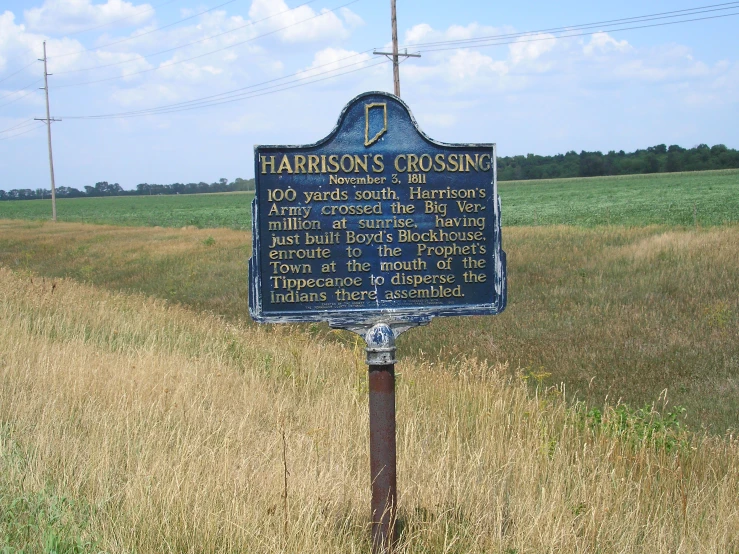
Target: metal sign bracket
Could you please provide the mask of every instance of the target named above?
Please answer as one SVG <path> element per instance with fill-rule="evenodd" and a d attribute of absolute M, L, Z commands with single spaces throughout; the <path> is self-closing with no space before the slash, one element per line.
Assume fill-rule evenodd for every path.
<path fill-rule="evenodd" d="M 359 324 L 340 324 L 334 325 L 330 323 L 331 327 L 350 331 L 362 337 L 366 343 L 366 362 L 368 366 L 395 364 L 396 340 L 402 333 L 414 327 L 427 325 L 431 319 L 420 319 L 416 321 L 386 321 L 370 322 Z"/>

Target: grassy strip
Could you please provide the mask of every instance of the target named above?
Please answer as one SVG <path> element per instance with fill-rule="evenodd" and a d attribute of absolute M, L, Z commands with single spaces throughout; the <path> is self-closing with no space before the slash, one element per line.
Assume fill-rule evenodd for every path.
<path fill-rule="evenodd" d="M 507 226 L 557 225 L 561 224 L 591 227 L 601 225 L 620 225 L 635 226 L 650 225 L 713 226 L 739 222 L 739 169 L 682 173 L 508 182 L 501 182 L 499 187 L 503 208 L 503 224 Z M 60 221 L 118 225 L 210 228 L 221 227 L 251 230 L 251 193 L 61 199 L 57 202 Z M 0 202 L 0 218 L 46 220 L 50 219 L 51 207 L 49 200 Z"/>
<path fill-rule="evenodd" d="M 2 425 L 0 497 L 20 507 L 3 520 L 6 550 L 41 551 L 45 533 L 7 533 L 41 511 L 19 499 L 65 498 L 60 519 L 67 521 L 63 544 L 80 545 L 79 551 L 124 552 L 368 552 L 368 499 L 366 376 L 362 348 L 317 342 L 295 327 L 246 327 L 135 295 L 112 293 L 66 280 L 43 282 L 0 268 L 0 421 Z M 568 409 L 561 388 L 542 388 L 533 396 L 522 380 L 507 377 L 505 368 L 466 358 L 436 366 L 407 356 L 399 365 L 398 424 L 401 535 L 397 553 L 462 552 L 728 552 L 739 548 L 739 446 L 735 440 L 688 435 L 671 416 L 651 406 L 639 411 L 615 404 L 594 412 L 579 405 Z M 282 434 L 286 437 L 288 470 L 287 511 L 283 506 Z"/>
<path fill-rule="evenodd" d="M 442 318 L 400 337 L 400 354 L 449 364 L 467 355 L 512 368 L 522 368 L 531 381 L 546 385 L 564 383 L 571 397 L 577 396 L 593 406 L 602 405 L 606 397 L 640 407 L 665 393 L 671 405 L 686 408 L 685 419 L 693 429 L 705 428 L 718 435 L 737 427 L 739 411 L 739 227 L 686 230 L 677 229 L 604 227 L 593 229 L 565 227 L 508 228 L 503 242 L 508 253 L 510 300 L 506 312 L 496 317 Z M 74 224 L 48 224 L 8 221 L 0 223 L 0 265 L 49 277 L 69 277 L 113 290 L 137 291 L 248 324 L 246 260 L 249 254 L 250 235 L 227 230 L 176 230 L 99 227 Z M 319 324 L 306 327 L 318 338 L 347 341 Z"/>
<path fill-rule="evenodd" d="M 59 221 L 130 226 L 146 226 L 216 228 L 220 227 L 251 230 L 251 202 L 254 193 L 218 193 L 212 194 L 106 197 L 61 199 L 57 200 L 58 216 Z M 51 207 L 51 200 L 0 201 L 0 218 L 21 219 L 44 221 L 50 219 Z"/>
<path fill-rule="evenodd" d="M 17 270 L 25 270 L 49 277 L 68 277 L 114 289 L 141 292 L 151 296 L 185 304 L 202 311 L 208 311 L 227 316 L 232 319 L 244 318 L 248 313 L 247 261 L 251 250 L 250 234 L 222 229 L 186 229 L 182 230 L 64 224 L 53 225 L 48 222 L 0 221 L 0 263 Z"/>

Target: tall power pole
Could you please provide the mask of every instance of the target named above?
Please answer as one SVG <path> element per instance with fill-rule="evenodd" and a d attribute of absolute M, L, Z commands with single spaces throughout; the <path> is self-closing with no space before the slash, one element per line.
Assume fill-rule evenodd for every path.
<path fill-rule="evenodd" d="M 391 16 L 392 38 L 392 53 L 393 67 L 394 89 L 394 94 L 400 98 L 400 81 L 399 70 L 398 49 L 397 26 L 396 4 L 396 0 L 391 0 Z"/>
<path fill-rule="evenodd" d="M 46 42 L 44 40 L 43 45 L 43 49 L 44 57 L 38 61 L 44 61 L 44 85 L 46 104 L 46 118 L 34 118 L 37 120 L 46 121 L 47 125 L 48 146 L 50 170 L 51 186 L 52 212 L 52 220 L 57 221 L 55 183 L 52 152 L 51 129 L 51 121 L 61 121 L 50 117 L 48 77 L 50 75 L 47 70 Z"/>
<path fill-rule="evenodd" d="M 392 58 L 393 64 L 394 94 L 400 98 L 400 86 L 399 63 L 399 58 L 402 57 L 406 58 L 411 57 L 420 57 L 420 54 L 409 54 L 407 50 L 403 53 L 398 53 L 397 23 L 396 8 L 396 0 L 391 0 L 391 15 L 392 37 L 392 53 L 375 51 L 374 54 L 379 55 L 384 55 Z"/>

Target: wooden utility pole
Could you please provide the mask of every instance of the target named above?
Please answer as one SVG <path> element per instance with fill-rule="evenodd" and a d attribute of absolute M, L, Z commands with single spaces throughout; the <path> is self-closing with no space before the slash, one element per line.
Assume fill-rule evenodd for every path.
<path fill-rule="evenodd" d="M 44 61 L 44 85 L 46 104 L 46 118 L 34 118 L 37 120 L 46 121 L 47 125 L 48 146 L 50 170 L 51 186 L 52 212 L 52 220 L 57 221 L 55 183 L 52 152 L 51 129 L 51 121 L 61 121 L 50 117 L 48 78 L 49 74 L 47 68 L 46 42 L 44 40 L 43 45 L 43 49 L 44 57 L 38 61 Z"/>
<path fill-rule="evenodd" d="M 398 49 L 397 26 L 396 4 L 396 0 L 391 0 L 391 16 L 392 38 L 393 73 L 394 83 L 394 94 L 400 98 L 400 81 L 399 70 Z"/>
<path fill-rule="evenodd" d="M 411 57 L 420 57 L 420 54 L 410 54 L 406 51 L 399 54 L 398 49 L 397 27 L 396 4 L 396 0 L 391 0 L 391 15 L 392 37 L 392 52 L 374 52 L 375 55 L 384 55 L 392 58 L 393 64 L 394 94 L 398 97 L 400 97 L 400 86 L 399 63 L 399 58 L 402 57 L 406 58 Z"/>

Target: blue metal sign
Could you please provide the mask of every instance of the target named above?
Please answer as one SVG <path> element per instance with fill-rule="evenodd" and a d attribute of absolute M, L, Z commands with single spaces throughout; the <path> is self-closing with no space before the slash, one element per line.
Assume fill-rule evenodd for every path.
<path fill-rule="evenodd" d="M 436 316 L 498 314 L 506 306 L 506 263 L 501 244 L 500 201 L 497 192 L 495 144 L 447 144 L 434 141 L 420 131 L 406 103 L 385 92 L 367 92 L 356 97 L 345 107 L 334 130 L 325 139 L 308 146 L 255 146 L 256 193 L 253 203 L 253 251 L 249 265 L 251 317 L 260 322 L 291 322 L 328 321 L 336 327 L 382 321 L 422 323 Z"/>

